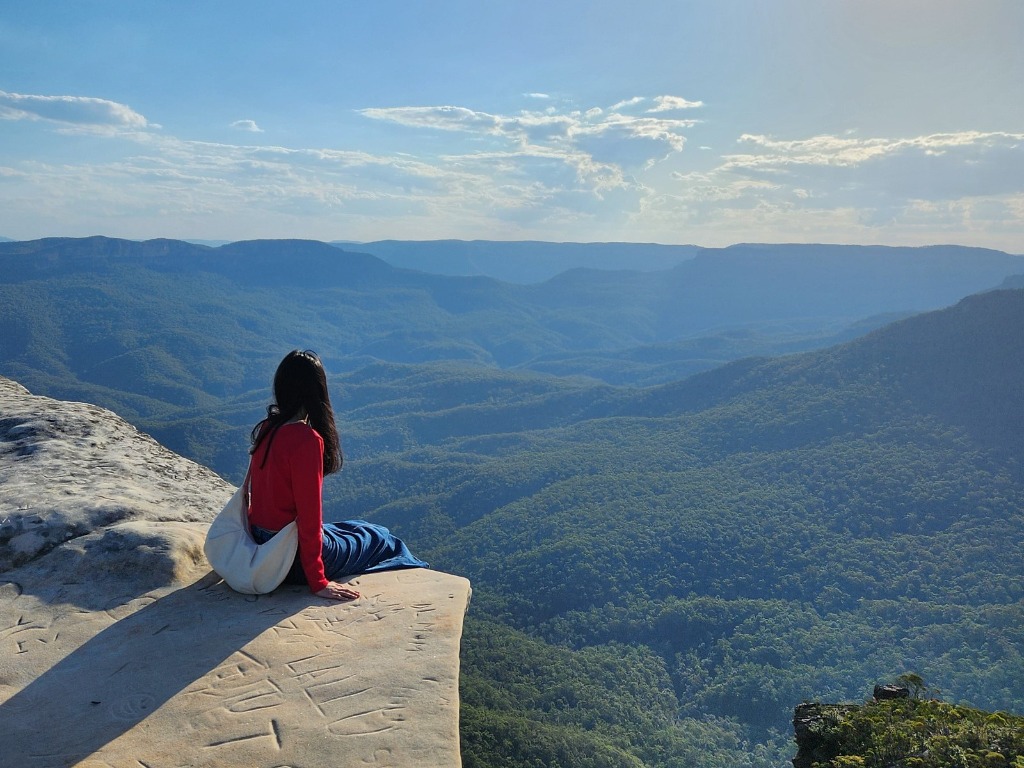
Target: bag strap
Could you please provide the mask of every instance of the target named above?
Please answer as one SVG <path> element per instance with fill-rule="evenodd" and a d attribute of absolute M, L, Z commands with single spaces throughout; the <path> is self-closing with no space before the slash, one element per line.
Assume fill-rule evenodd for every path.
<path fill-rule="evenodd" d="M 251 499 L 251 483 L 252 457 L 250 460 L 246 475 L 242 484 L 243 498 L 247 518 Z"/>
<path fill-rule="evenodd" d="M 251 539 L 251 523 L 249 517 L 251 497 L 251 477 L 252 461 L 250 458 L 250 463 L 246 475 L 240 488 L 242 492 L 243 516 L 244 525 L 249 538 Z"/>

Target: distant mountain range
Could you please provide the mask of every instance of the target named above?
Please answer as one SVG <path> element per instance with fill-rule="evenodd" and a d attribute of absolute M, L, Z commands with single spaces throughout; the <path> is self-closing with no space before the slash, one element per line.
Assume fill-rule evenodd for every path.
<path fill-rule="evenodd" d="M 878 326 L 900 314 L 938 308 L 1024 272 L 1024 258 L 994 251 L 951 247 L 913 249 L 824 246 L 739 246 L 719 251 L 706 250 L 670 269 L 656 272 L 572 270 L 539 284 L 519 285 L 482 277 L 452 277 L 393 267 L 374 256 L 310 241 L 250 241 L 213 248 L 171 240 L 137 242 L 96 237 L 5 243 L 0 248 L 0 285 L 7 297 L 0 320 L 10 335 L 0 352 L 0 362 L 25 362 L 37 342 L 48 350 L 28 367 L 44 370 L 75 359 L 90 369 L 144 347 L 147 329 L 163 327 L 167 313 L 180 318 L 187 337 L 202 329 L 214 340 L 193 346 L 195 355 L 217 354 L 236 362 L 262 358 L 261 350 L 295 342 L 318 346 L 336 370 L 351 370 L 372 360 L 411 362 L 453 360 L 597 378 L 620 384 L 663 382 L 751 354 L 772 354 L 823 346 Z M 94 351 L 80 335 L 102 333 L 97 324 L 109 328 L 113 339 Z M 60 332 L 27 337 L 19 331 L 56 323 Z M 242 391 L 252 379 L 242 375 L 229 390 Z M 77 305 L 81 317 L 59 309 Z M 225 340 L 232 339 L 242 347 L 233 351 Z M 89 377 L 72 362 L 70 371 Z"/>
<path fill-rule="evenodd" d="M 573 270 L 536 285 L 519 285 L 482 277 L 452 277 L 393 267 L 374 256 L 311 241 L 249 241 L 214 248 L 172 240 L 132 241 L 96 237 L 0 243 L 0 372 L 43 394 L 97 402 L 135 419 L 182 418 L 182 409 L 204 409 L 264 388 L 283 350 L 301 346 L 318 349 L 332 373 L 354 372 L 374 363 L 467 365 L 550 374 L 581 382 L 642 386 L 671 382 L 743 357 L 784 354 L 827 346 L 860 335 L 905 314 L 941 307 L 1024 271 L 1023 258 L 993 251 L 958 248 L 895 249 L 828 246 L 748 246 L 708 251 L 663 272 Z"/>
<path fill-rule="evenodd" d="M 902 259 L 909 253 L 927 249 L 857 246 L 774 244 L 739 244 L 724 248 L 707 248 L 691 245 L 670 245 L 635 243 L 559 243 L 528 241 L 404 241 L 386 240 L 358 244 L 341 241 L 331 243 L 347 250 L 357 250 L 375 255 L 394 266 L 453 276 L 486 276 L 509 282 L 524 284 L 544 282 L 563 272 L 575 269 L 654 272 L 665 271 L 701 256 L 709 256 L 711 262 L 723 262 L 728 259 L 745 259 L 756 253 L 765 256 L 792 256 L 803 258 L 808 254 L 842 254 L 842 258 L 865 259 Z M 934 255 L 939 252 L 958 253 L 960 257 L 982 257 L 1000 252 L 954 246 L 934 246 L 928 249 Z M 855 275 L 857 268 L 851 272 L 835 274 L 837 278 Z"/>
<path fill-rule="evenodd" d="M 837 248 L 852 252 L 857 249 L 867 252 L 883 253 L 915 250 L 908 248 L 891 248 L 883 246 L 775 245 L 739 244 L 720 249 L 689 245 L 670 245 L 651 243 L 561 243 L 537 241 L 438 240 L 432 241 L 410 241 L 388 240 L 365 242 L 339 240 L 329 243 L 347 251 L 368 253 L 377 256 L 392 266 L 435 274 L 462 277 L 488 277 L 507 282 L 526 284 L 543 282 L 563 272 L 575 269 L 653 272 L 668 270 L 701 254 L 766 249 L 778 254 L 808 247 L 816 252 Z M 185 239 L 180 242 L 216 248 L 237 242 L 231 240 Z M 0 242 L 17 242 L 9 238 L 0 236 Z M 963 248 L 964 253 L 986 250 Z M 933 246 L 937 248 L 959 248 L 955 246 Z"/>
<path fill-rule="evenodd" d="M 347 250 L 357 250 L 375 255 L 394 266 L 453 276 L 485 276 L 504 281 L 523 284 L 542 282 L 568 270 L 580 268 L 615 270 L 657 271 L 669 269 L 682 262 L 692 258 L 703 249 L 696 246 L 635 243 L 556 243 L 536 241 L 464 241 L 458 240 L 412 241 L 385 240 L 355 244 L 338 241 L 331 243 Z"/>

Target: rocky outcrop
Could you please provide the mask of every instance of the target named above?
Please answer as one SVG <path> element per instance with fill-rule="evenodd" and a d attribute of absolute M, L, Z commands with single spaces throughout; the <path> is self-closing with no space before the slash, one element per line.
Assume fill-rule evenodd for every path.
<path fill-rule="evenodd" d="M 60 401 L 31 395 L 23 386 L 0 376 L 0 573 L 35 559 L 67 540 L 126 521 L 206 522 L 232 491 L 231 486 L 211 471 L 169 451 L 111 412 L 93 405 Z"/>
<path fill-rule="evenodd" d="M 917 698 L 906 686 L 876 686 L 874 698 L 863 704 L 838 704 L 804 703 L 796 708 L 793 723 L 798 751 L 792 761 L 794 768 L 888 768 L 892 766 L 914 766 L 918 768 L 949 768 L 953 766 L 986 766 L 1011 768 L 1024 763 L 1024 717 L 1003 713 L 992 713 L 931 698 Z"/>
<path fill-rule="evenodd" d="M 310 766 L 458 766 L 458 653 L 470 584 L 460 577 L 421 569 L 365 575 L 352 580 L 363 597 L 351 603 L 324 602 L 300 587 L 282 587 L 269 596 L 249 597 L 232 592 L 210 571 L 201 551 L 207 522 L 231 494 L 231 487 L 211 472 L 169 452 L 109 412 L 90 406 L 34 397 L 18 385 L 0 377 L 0 717 L 4 760 L 19 766 Z"/>
<path fill-rule="evenodd" d="M 910 691 L 908 687 L 892 684 L 875 684 L 873 691 L 873 696 L 874 700 L 879 701 L 897 699 L 904 699 L 910 697 Z"/>
<path fill-rule="evenodd" d="M 843 721 L 846 715 L 855 709 L 857 705 L 827 705 L 819 703 L 804 702 L 796 707 L 793 720 L 794 733 L 798 751 L 792 761 L 794 768 L 812 768 L 817 764 L 834 756 L 835 744 L 834 732 L 837 725 Z"/>

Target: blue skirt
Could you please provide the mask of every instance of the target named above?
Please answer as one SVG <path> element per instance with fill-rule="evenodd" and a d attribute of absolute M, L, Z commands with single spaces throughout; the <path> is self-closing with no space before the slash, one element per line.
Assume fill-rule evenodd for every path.
<path fill-rule="evenodd" d="M 322 527 L 322 549 L 321 554 L 326 578 L 333 581 L 348 576 L 364 573 L 405 568 L 429 567 L 427 563 L 415 557 L 402 540 L 392 535 L 388 529 L 379 525 L 360 520 L 351 520 L 333 523 L 324 523 Z M 307 584 L 298 552 L 284 584 Z M 255 541 L 260 544 L 267 541 L 276 533 L 252 525 L 251 531 Z"/>

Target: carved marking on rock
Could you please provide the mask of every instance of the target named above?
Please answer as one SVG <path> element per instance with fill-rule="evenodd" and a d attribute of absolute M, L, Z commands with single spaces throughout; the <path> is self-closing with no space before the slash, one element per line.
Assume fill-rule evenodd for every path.
<path fill-rule="evenodd" d="M 114 622 L 119 621 L 135 613 L 151 603 L 155 602 L 157 598 L 150 594 L 148 594 L 108 608 L 104 611 Z"/>
<path fill-rule="evenodd" d="M 311 699 L 321 711 L 328 705 L 346 698 L 352 694 L 348 681 L 353 675 L 346 675 L 338 679 L 310 685 L 305 688 Z"/>
<path fill-rule="evenodd" d="M 134 693 L 124 697 L 111 706 L 109 712 L 112 719 L 134 723 L 140 721 L 155 708 L 155 700 L 151 695 L 143 693 Z"/>
<path fill-rule="evenodd" d="M 264 709 L 268 709 L 282 705 L 285 700 L 284 695 L 278 686 L 271 680 L 267 679 L 246 688 L 235 695 L 224 699 L 223 704 L 228 711 L 235 713 L 244 713 Z"/>
<path fill-rule="evenodd" d="M 365 764 L 378 766 L 392 763 L 392 750 L 385 748 L 375 749 L 372 757 L 361 761 Z"/>
<path fill-rule="evenodd" d="M 0 641 L 12 641 L 15 655 L 30 653 L 31 649 L 39 642 L 48 644 L 56 640 L 58 633 L 51 630 L 51 624 L 41 622 L 36 618 L 27 618 L 23 615 L 19 615 L 15 621 L 0 629 Z"/>
<path fill-rule="evenodd" d="M 404 705 L 378 708 L 351 713 L 338 718 L 328 726 L 328 730 L 334 735 L 347 736 L 366 736 L 394 729 L 404 720 Z"/>
<path fill-rule="evenodd" d="M 272 731 L 275 739 L 276 745 L 279 750 L 282 748 L 282 739 L 281 735 L 280 726 L 276 719 L 272 719 L 271 722 Z"/>
<path fill-rule="evenodd" d="M 276 740 L 275 734 L 272 732 L 270 733 L 259 733 L 229 738 L 213 742 L 207 745 L 207 748 L 213 748 L 225 746 L 234 746 L 241 742 L 249 741 L 254 739 L 269 738 Z"/>

